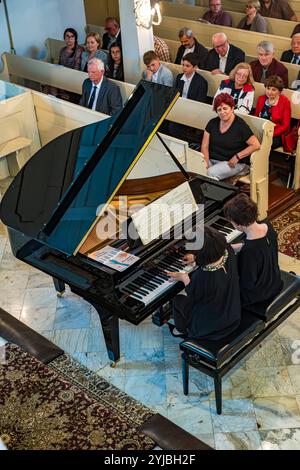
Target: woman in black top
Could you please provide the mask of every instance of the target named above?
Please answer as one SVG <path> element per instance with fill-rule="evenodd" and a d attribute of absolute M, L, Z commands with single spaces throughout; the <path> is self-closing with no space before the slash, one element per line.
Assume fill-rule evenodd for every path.
<path fill-rule="evenodd" d="M 272 300 L 281 291 L 283 284 L 281 279 L 278 261 L 278 252 L 277 235 L 270 222 L 266 221 L 259 223 L 257 221 L 257 205 L 246 194 L 241 193 L 226 203 L 224 207 L 224 212 L 225 216 L 232 224 L 236 228 L 246 234 L 246 238 L 244 244 L 233 245 L 234 251 L 239 251 L 238 260 L 238 266 L 240 281 L 240 287 L 242 306 L 248 308 L 252 305 L 258 303 Z"/>
<path fill-rule="evenodd" d="M 255 151 L 260 149 L 260 143 L 244 120 L 234 114 L 235 102 L 229 94 L 225 93 L 221 93 L 214 99 L 213 109 L 217 112 L 218 117 L 210 120 L 207 125 L 204 134 L 202 142 L 201 151 L 204 156 L 208 170 L 207 175 L 220 180 L 239 174 L 246 169 L 245 164 L 249 163 L 248 157 Z"/>
<path fill-rule="evenodd" d="M 109 78 L 121 81 L 124 81 L 124 74 L 123 67 L 122 52 L 121 47 L 118 43 L 114 43 L 110 46 L 109 50 L 108 63 L 106 70 L 106 76 Z"/>
<path fill-rule="evenodd" d="M 174 336 L 182 335 L 195 338 L 219 339 L 225 337 L 237 328 L 240 322 L 241 313 L 240 298 L 236 260 L 233 249 L 227 245 L 225 237 L 213 228 L 204 226 L 204 239 L 202 248 L 193 255 L 187 255 L 187 262 L 195 261 L 199 268 L 191 277 L 186 273 L 168 273 L 173 279 L 182 281 L 186 288 L 186 296 L 180 294 L 174 298 L 173 308 L 175 328 L 171 326 L 171 331 Z"/>

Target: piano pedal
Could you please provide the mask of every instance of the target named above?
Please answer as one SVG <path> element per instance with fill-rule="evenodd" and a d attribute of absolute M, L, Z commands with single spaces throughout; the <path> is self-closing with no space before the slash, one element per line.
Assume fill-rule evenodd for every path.
<path fill-rule="evenodd" d="M 172 306 L 171 302 L 167 302 L 167 303 L 155 310 L 152 314 L 152 321 L 155 325 L 160 326 L 165 325 L 163 324 L 167 323 L 170 318 L 172 311 Z"/>

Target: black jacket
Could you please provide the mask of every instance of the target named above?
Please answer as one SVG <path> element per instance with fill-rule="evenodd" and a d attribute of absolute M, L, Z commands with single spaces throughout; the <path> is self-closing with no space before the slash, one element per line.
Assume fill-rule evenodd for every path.
<path fill-rule="evenodd" d="M 293 50 L 286 50 L 288 51 L 284 51 L 281 56 L 280 61 L 287 62 L 287 63 L 291 63 L 292 60 L 294 55 L 292 51 Z"/>
<path fill-rule="evenodd" d="M 198 61 L 198 66 L 200 69 L 204 69 L 205 67 L 206 62 L 208 54 L 208 50 L 201 44 L 195 39 L 195 48 L 194 53 L 198 56 L 199 62 Z M 185 47 L 183 45 L 179 47 L 175 61 L 176 64 L 181 64 L 181 62 L 183 55 L 185 51 Z"/>
<path fill-rule="evenodd" d="M 192 100 L 207 103 L 207 95 L 208 85 L 206 80 L 200 75 L 196 72 L 191 82 L 188 93 L 187 98 Z M 176 78 L 175 88 L 179 91 L 181 96 L 183 91 L 184 85 L 184 81 L 180 79 L 184 74 L 179 74 Z"/>
<path fill-rule="evenodd" d="M 96 111 L 106 114 L 111 116 L 119 112 L 122 108 L 122 100 L 119 88 L 116 84 L 112 82 L 105 77 L 103 77 L 103 80 L 98 97 L 96 107 Z M 92 83 L 90 79 L 86 79 L 83 83 L 82 92 L 82 96 L 80 102 L 80 106 L 88 107 L 88 104 L 92 89 Z"/>
<path fill-rule="evenodd" d="M 102 43 L 102 49 L 107 50 L 109 49 L 110 38 L 107 32 L 103 34 Z M 122 46 L 121 31 L 115 41 L 116 44 L 120 45 L 121 49 L 122 47 Z"/>
<path fill-rule="evenodd" d="M 245 61 L 245 52 L 239 48 L 231 44 L 230 45 L 229 54 L 228 54 L 225 72 L 228 75 L 233 68 L 238 64 Z M 206 65 L 205 69 L 211 71 L 219 68 L 219 56 L 215 49 L 211 49 L 208 54 Z"/>

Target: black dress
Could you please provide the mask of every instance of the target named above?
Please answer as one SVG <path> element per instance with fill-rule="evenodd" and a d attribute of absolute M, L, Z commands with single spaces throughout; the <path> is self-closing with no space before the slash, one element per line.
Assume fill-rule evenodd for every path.
<path fill-rule="evenodd" d="M 281 291 L 283 284 L 278 263 L 278 251 L 277 234 L 269 221 L 265 221 L 268 227 L 268 231 L 265 237 L 254 240 L 245 240 L 245 243 L 238 256 L 238 266 L 240 281 L 241 298 L 243 307 L 248 307 L 259 302 L 270 301 Z"/>
<path fill-rule="evenodd" d="M 205 271 L 200 268 L 192 275 L 191 282 L 186 288 L 187 296 L 179 295 L 174 299 L 174 320 L 176 328 L 180 331 L 186 334 L 190 338 L 203 338 L 217 340 L 227 336 L 239 326 L 241 315 L 240 295 L 236 257 L 232 248 L 228 246 L 228 257 L 224 267 L 213 271 Z"/>

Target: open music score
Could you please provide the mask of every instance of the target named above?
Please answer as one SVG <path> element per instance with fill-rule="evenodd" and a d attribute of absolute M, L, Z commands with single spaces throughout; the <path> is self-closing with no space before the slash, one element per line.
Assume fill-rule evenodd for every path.
<path fill-rule="evenodd" d="M 143 244 L 146 245 L 164 235 L 168 234 L 172 228 L 183 221 L 187 218 L 192 216 L 195 212 L 199 210 L 193 194 L 188 182 L 187 181 L 158 199 L 147 206 L 132 214 L 132 220 L 135 228 Z"/>

